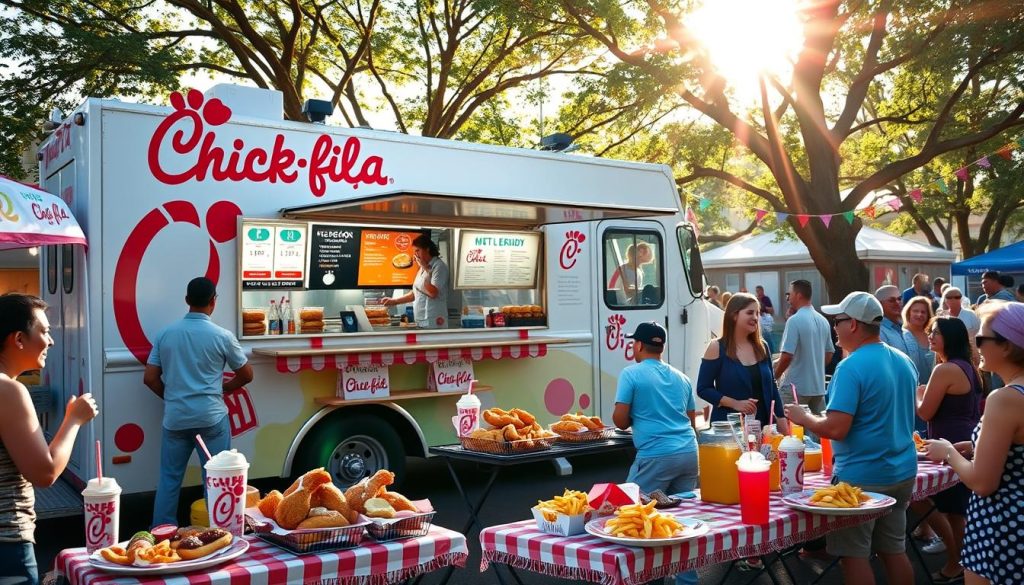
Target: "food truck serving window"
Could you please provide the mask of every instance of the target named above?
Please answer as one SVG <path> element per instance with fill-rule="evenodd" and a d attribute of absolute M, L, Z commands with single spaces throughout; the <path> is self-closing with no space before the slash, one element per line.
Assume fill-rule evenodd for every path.
<path fill-rule="evenodd" d="M 607 230 L 604 235 L 604 297 L 608 308 L 623 310 L 656 308 L 661 306 L 664 300 L 663 253 L 661 236 L 656 232 L 641 230 Z"/>

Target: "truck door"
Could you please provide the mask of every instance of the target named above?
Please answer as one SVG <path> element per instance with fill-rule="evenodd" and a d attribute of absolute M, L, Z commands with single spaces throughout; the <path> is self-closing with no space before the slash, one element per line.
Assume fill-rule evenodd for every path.
<path fill-rule="evenodd" d="M 666 301 L 666 245 L 663 225 L 653 221 L 628 221 L 619 220 L 601 222 L 598 227 L 601 245 L 597 268 L 598 312 L 597 332 L 599 341 L 600 385 L 601 390 L 597 407 L 602 418 L 610 422 L 619 372 L 626 366 L 633 363 L 633 342 L 625 337 L 641 322 L 654 321 L 666 327 L 668 312 Z"/>
<path fill-rule="evenodd" d="M 80 246 L 64 244 L 47 247 L 46 256 L 45 299 L 51 307 L 48 311 L 55 351 L 51 351 L 46 368 L 55 401 L 53 420 L 48 431 L 54 432 L 62 421 L 64 406 L 71 397 L 83 393 L 86 376 L 84 345 L 87 341 L 85 326 L 86 303 L 85 292 L 84 249 Z M 75 165 L 71 162 L 46 179 L 45 190 L 61 197 L 74 212 L 75 208 Z M 88 449 L 84 447 L 93 441 L 92 424 L 79 431 L 67 470 L 79 478 L 87 477 Z"/>

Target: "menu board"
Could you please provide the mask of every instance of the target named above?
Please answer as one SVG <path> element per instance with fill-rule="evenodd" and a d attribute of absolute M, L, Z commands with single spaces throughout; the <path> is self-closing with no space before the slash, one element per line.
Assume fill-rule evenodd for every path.
<path fill-rule="evenodd" d="M 486 232 L 461 230 L 459 238 L 459 250 L 456 268 L 456 289 L 490 289 L 494 288 L 517 289 L 530 289 L 536 287 L 539 250 L 541 234 L 537 232 Z"/>
<path fill-rule="evenodd" d="M 424 232 L 417 230 L 391 230 L 348 226 L 333 224 L 312 224 L 310 231 L 310 250 L 307 288 L 311 290 L 333 290 L 367 288 L 410 288 L 418 271 L 413 257 L 412 241 Z"/>
<path fill-rule="evenodd" d="M 412 241 L 422 232 L 394 231 L 385 231 L 365 228 L 361 230 L 358 278 L 358 285 L 362 287 L 404 288 L 411 287 L 417 273 L 416 263 L 413 256 Z"/>
<path fill-rule="evenodd" d="M 269 224 L 242 222 L 241 266 L 242 290 L 283 289 L 301 289 L 305 278 L 306 262 L 306 224 Z"/>
<path fill-rule="evenodd" d="M 359 228 L 338 225 L 322 224 L 312 224 L 310 234 L 310 250 L 308 283 L 307 288 L 311 290 L 332 290 L 356 288 L 359 256 Z"/>

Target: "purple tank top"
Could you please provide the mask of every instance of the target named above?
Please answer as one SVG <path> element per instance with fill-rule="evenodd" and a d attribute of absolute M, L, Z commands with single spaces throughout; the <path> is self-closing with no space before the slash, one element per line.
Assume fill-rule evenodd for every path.
<path fill-rule="evenodd" d="M 942 438 L 954 443 L 971 439 L 971 435 L 981 416 L 981 406 L 982 386 L 973 367 L 966 360 L 954 359 L 949 362 L 958 366 L 965 373 L 972 389 L 967 394 L 944 396 L 934 416 L 928 424 L 928 437 L 933 438 Z"/>

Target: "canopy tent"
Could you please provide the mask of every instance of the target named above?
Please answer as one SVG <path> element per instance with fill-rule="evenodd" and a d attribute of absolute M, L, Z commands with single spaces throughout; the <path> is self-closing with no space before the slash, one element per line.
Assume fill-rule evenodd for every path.
<path fill-rule="evenodd" d="M 1010 245 L 952 264 L 952 274 L 964 276 L 980 275 L 985 272 L 991 270 L 1003 272 L 1024 272 L 1024 240 Z"/>
<path fill-rule="evenodd" d="M 88 246 L 84 233 L 65 202 L 56 196 L 31 186 L 0 176 L 0 250 L 60 244 L 79 244 Z"/>
<path fill-rule="evenodd" d="M 810 262 L 810 256 L 806 247 L 801 241 L 789 238 L 776 241 L 777 233 L 767 232 L 753 236 L 749 236 L 730 244 L 702 253 L 702 261 L 705 268 L 745 267 L 760 266 L 773 267 L 786 263 Z M 956 259 L 954 252 L 902 238 L 886 232 L 863 226 L 856 238 L 856 254 L 861 260 L 894 261 L 912 260 L 930 262 L 951 262 Z"/>

